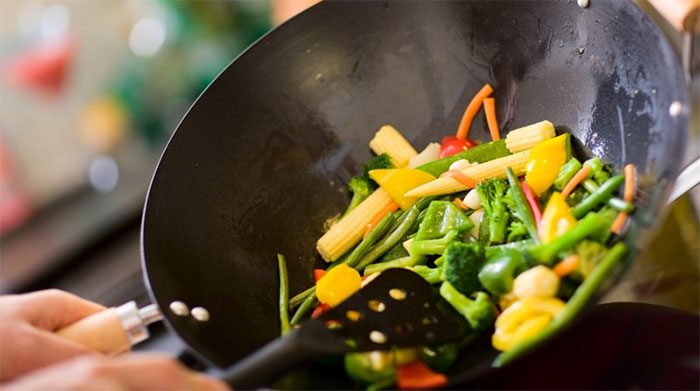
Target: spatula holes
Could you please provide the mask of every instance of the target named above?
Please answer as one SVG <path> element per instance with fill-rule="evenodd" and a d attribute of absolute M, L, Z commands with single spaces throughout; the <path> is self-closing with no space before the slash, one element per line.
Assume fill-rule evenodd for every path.
<path fill-rule="evenodd" d="M 369 300 L 367 304 L 370 309 L 375 312 L 383 312 L 386 308 L 385 304 L 383 302 L 376 300 Z"/>
<path fill-rule="evenodd" d="M 378 344 L 382 344 L 386 343 L 387 339 L 385 334 L 379 331 L 375 330 L 371 331 L 369 335 L 369 339 L 373 342 Z"/>
<path fill-rule="evenodd" d="M 405 299 L 407 295 L 406 291 L 402 289 L 396 288 L 394 288 L 389 290 L 389 296 L 395 300 L 400 301 Z"/>
<path fill-rule="evenodd" d="M 410 324 L 406 323 L 400 323 L 402 324 L 397 324 L 394 329 L 399 334 L 403 336 L 405 336 L 411 332 L 412 328 Z"/>
<path fill-rule="evenodd" d="M 357 322 L 358 321 L 362 318 L 362 314 L 358 311 L 354 310 L 347 310 L 345 314 L 347 319 L 353 322 Z"/>
<path fill-rule="evenodd" d="M 429 325 L 432 324 L 432 320 L 430 319 L 431 318 L 426 316 L 421 319 L 421 324 L 425 325 Z"/>
<path fill-rule="evenodd" d="M 435 338 L 435 334 L 431 331 L 429 331 L 425 334 L 426 338 L 426 339 L 431 340 Z"/>
<path fill-rule="evenodd" d="M 338 320 L 330 319 L 332 320 L 328 320 L 325 322 L 325 326 L 330 330 L 336 330 L 342 328 L 342 324 Z"/>

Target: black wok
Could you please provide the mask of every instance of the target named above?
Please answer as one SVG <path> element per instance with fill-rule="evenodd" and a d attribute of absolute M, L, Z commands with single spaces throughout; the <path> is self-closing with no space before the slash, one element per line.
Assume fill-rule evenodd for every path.
<path fill-rule="evenodd" d="M 278 336 L 276 252 L 287 255 L 292 295 L 312 285 L 312 270 L 323 265 L 314 248 L 326 219 L 343 209 L 347 201 L 344 182 L 370 157 L 367 141 L 382 124 L 393 124 L 417 149 L 455 130 L 468 100 L 486 81 L 494 85 L 498 116 L 505 130 L 549 118 L 560 131 L 575 134 L 580 152 L 597 155 L 618 167 L 631 161 L 640 172 L 640 198 L 627 241 L 632 248 L 642 249 L 682 163 L 687 136 L 689 99 L 679 59 L 661 30 L 633 2 L 595 0 L 584 10 L 571 1 L 391 2 L 323 2 L 274 30 L 242 54 L 206 89 L 182 121 L 165 150 L 152 181 L 143 217 L 142 236 L 143 266 L 153 299 L 164 312 L 166 324 L 205 360 L 224 368 Z M 311 365 L 290 378 L 282 386 L 336 388 L 353 386 L 342 375 L 342 367 L 323 363 Z M 467 380 L 489 364 L 494 352 L 487 348 L 465 353 L 451 373 L 454 379 Z M 207 322 L 180 316 L 167 309 L 174 300 L 206 308 L 211 317 Z M 471 136 L 485 141 L 489 137 L 480 116 Z M 682 108 L 674 117 L 668 111 L 674 103 Z M 629 254 L 625 266 L 635 258 Z"/>

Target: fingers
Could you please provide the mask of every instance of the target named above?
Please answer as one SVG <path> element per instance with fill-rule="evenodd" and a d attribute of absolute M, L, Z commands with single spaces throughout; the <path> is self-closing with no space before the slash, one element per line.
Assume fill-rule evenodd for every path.
<path fill-rule="evenodd" d="M 35 326 L 50 331 L 54 331 L 73 323 L 85 317 L 105 309 L 105 307 L 66 292 L 54 289 L 35 292 L 23 295 L 17 297 L 18 304 L 22 306 L 21 310 L 26 320 Z"/>

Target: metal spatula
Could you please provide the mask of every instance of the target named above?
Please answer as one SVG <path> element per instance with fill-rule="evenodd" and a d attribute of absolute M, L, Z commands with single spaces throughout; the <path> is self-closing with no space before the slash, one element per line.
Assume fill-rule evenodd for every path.
<path fill-rule="evenodd" d="M 304 321 L 299 328 L 273 341 L 225 371 L 221 377 L 235 389 L 249 389 L 265 385 L 298 363 L 318 356 L 339 354 L 356 351 L 387 350 L 394 346 L 415 346 L 440 344 L 460 338 L 470 330 L 465 320 L 440 298 L 431 285 L 418 275 L 406 269 L 388 269 L 352 296 L 317 319 Z"/>

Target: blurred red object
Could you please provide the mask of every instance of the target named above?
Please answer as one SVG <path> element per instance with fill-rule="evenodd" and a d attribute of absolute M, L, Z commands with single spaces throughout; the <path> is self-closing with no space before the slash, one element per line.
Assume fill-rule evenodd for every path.
<path fill-rule="evenodd" d="M 28 195 L 22 188 L 8 149 L 1 138 L 0 140 L 0 234 L 6 233 L 16 228 L 20 225 L 28 218 L 31 213 L 31 204 Z"/>
<path fill-rule="evenodd" d="M 75 45 L 73 39 L 66 36 L 58 40 L 40 43 L 33 47 L 18 53 L 6 61 L 3 66 L 6 80 L 12 85 L 22 88 L 44 92 L 51 96 L 58 95 L 63 89 L 68 71 L 74 57 Z"/>

